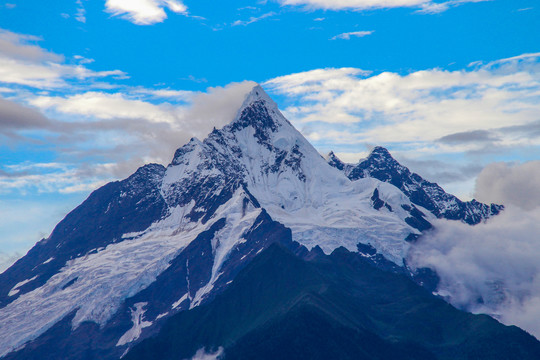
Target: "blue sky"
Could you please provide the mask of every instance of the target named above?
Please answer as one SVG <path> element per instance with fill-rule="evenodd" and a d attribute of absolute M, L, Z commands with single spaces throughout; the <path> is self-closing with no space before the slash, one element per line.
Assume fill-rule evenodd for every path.
<path fill-rule="evenodd" d="M 208 131 L 231 120 L 237 106 L 253 80 L 262 84 L 286 115 L 322 153 L 333 149 L 346 161 L 356 161 L 376 145 L 386 146 L 404 164 L 462 197 L 498 202 L 533 202 L 540 199 L 530 195 L 540 177 L 540 7 L 536 0 L 448 0 L 282 0 L 270 1 L 110 0 L 106 1 L 60 0 L 51 2 L 10 0 L 0 2 L 0 243 L 0 262 L 25 252 L 39 237 L 46 237 L 56 223 L 94 189 L 107 181 L 126 177 L 140 165 L 152 161 L 167 164 L 174 150 L 192 136 L 203 138 Z M 509 176 L 499 182 L 489 178 L 503 167 Z M 528 189 L 526 197 L 507 189 Z"/>

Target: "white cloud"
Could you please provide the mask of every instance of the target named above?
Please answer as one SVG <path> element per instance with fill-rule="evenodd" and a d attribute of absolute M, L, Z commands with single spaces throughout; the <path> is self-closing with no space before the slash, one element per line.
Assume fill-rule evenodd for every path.
<path fill-rule="evenodd" d="M 0 56 L 0 82 L 11 84 L 21 85 L 44 89 L 67 87 L 69 86 L 67 80 L 74 79 L 81 81 L 112 76 L 121 77 L 125 77 L 125 73 L 119 70 L 109 71 L 93 71 L 80 65 L 65 65 L 51 62 L 43 63 L 34 63 L 18 61 Z"/>
<path fill-rule="evenodd" d="M 419 267 L 429 267 L 436 270 L 441 280 L 438 290 L 439 294 L 455 306 L 476 313 L 487 313 L 497 318 L 504 323 L 519 326 L 540 338 L 540 260 L 540 243 L 537 238 L 540 231 L 540 207 L 528 212 L 516 207 L 509 206 L 503 213 L 479 225 L 471 226 L 457 222 L 439 220 L 434 224 L 436 230 L 421 237 L 410 253 L 410 264 Z"/>
<path fill-rule="evenodd" d="M 481 201 L 492 202 L 517 206 L 525 210 L 532 210 L 540 205 L 540 161 L 532 161 L 520 164 L 514 164 L 501 162 L 497 163 L 493 163 L 486 166 L 478 176 L 476 187 L 476 197 Z"/>
<path fill-rule="evenodd" d="M 352 37 L 364 37 L 370 35 L 374 33 L 374 31 L 356 31 L 354 32 L 350 32 L 342 33 L 331 38 L 330 40 L 334 40 L 341 39 L 348 40 Z"/>
<path fill-rule="evenodd" d="M 181 1 L 175 0 L 107 0 L 106 5 L 106 11 L 112 14 L 128 20 L 137 25 L 149 25 L 162 22 L 168 17 L 164 9 L 165 7 L 172 11 L 179 14 L 187 14 L 187 8 Z"/>
<path fill-rule="evenodd" d="M 116 118 L 131 119 L 144 119 L 153 122 L 165 122 L 174 123 L 179 116 L 181 116 L 182 109 L 176 109 L 167 104 L 156 105 L 142 100 L 130 98 L 126 95 L 121 93 L 89 92 L 77 94 L 64 97 L 58 96 L 39 96 L 30 100 L 30 104 L 40 109 L 45 110 L 52 109 L 60 113 L 72 115 L 79 115 L 93 117 L 100 119 L 112 119 Z"/>
<path fill-rule="evenodd" d="M 430 0 L 279 0 L 282 5 L 301 6 L 305 6 L 311 9 L 340 10 L 367 10 L 389 8 L 419 8 L 420 12 L 429 13 L 437 13 L 445 11 L 451 7 L 458 6 L 467 3 L 473 3 L 487 1 L 491 0 L 457 0 L 440 3 Z"/>

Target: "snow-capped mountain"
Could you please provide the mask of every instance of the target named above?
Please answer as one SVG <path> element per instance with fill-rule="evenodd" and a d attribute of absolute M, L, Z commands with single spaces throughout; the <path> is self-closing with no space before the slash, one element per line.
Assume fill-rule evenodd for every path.
<path fill-rule="evenodd" d="M 475 202 L 464 203 L 400 165 L 382 148 L 376 148 L 367 160 L 354 166 L 342 163 L 334 154 L 326 161 L 313 147 L 284 117 L 262 88 L 257 86 L 247 96 L 235 119 L 222 129 L 215 129 L 203 142 L 195 138 L 177 150 L 168 168 L 155 164 L 145 165 L 126 180 L 110 183 L 95 191 L 78 207 L 59 223 L 49 237 L 40 241 L 22 258 L 0 276 L 0 357 L 31 359 L 40 348 L 50 346 L 49 359 L 61 354 L 67 358 L 119 358 L 139 341 L 157 332 L 165 321 L 173 315 L 211 301 L 234 281 L 235 277 L 256 255 L 276 242 L 298 254 L 306 254 L 311 251 L 329 254 L 341 247 L 372 260 L 402 267 L 411 241 L 431 226 L 430 222 L 437 217 L 460 220 L 473 224 L 499 212 L 503 207 Z"/>
<path fill-rule="evenodd" d="M 374 178 L 391 184 L 398 188 L 410 198 L 411 202 L 428 210 L 438 218 L 443 218 L 451 220 L 461 220 L 472 225 L 477 224 L 499 213 L 505 207 L 495 204 L 487 205 L 474 200 L 467 202 L 463 202 L 456 197 L 447 193 L 438 185 L 430 182 L 398 163 L 385 148 L 379 146 L 374 148 L 368 157 L 357 164 L 348 164 L 343 162 L 332 152 L 328 153 L 327 160 L 330 165 L 344 172 L 347 177 L 353 181 L 368 177 Z"/>

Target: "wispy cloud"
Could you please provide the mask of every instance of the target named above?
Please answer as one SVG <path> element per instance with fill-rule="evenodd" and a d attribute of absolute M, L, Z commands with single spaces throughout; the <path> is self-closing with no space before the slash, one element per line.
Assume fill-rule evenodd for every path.
<path fill-rule="evenodd" d="M 419 12 L 433 14 L 445 11 L 452 7 L 458 6 L 467 3 L 474 3 L 492 0 L 456 0 L 440 3 L 430 0 L 402 0 L 398 1 L 382 0 L 278 0 L 282 5 L 297 6 L 303 6 L 309 9 L 342 10 L 368 10 L 390 8 L 418 8 Z"/>
<path fill-rule="evenodd" d="M 80 84 L 100 78 L 113 77 L 122 78 L 127 75 L 120 70 L 104 71 L 95 71 L 85 67 L 82 63 L 75 65 L 67 64 L 63 56 L 45 50 L 37 44 L 41 39 L 35 36 L 14 33 L 4 30 L 0 30 L 0 83 L 33 87 L 41 89 L 48 89 L 68 87 L 70 80 L 75 80 Z"/>
<path fill-rule="evenodd" d="M 86 10 L 83 4 L 82 0 L 76 0 L 77 8 L 76 14 L 75 15 L 75 19 L 80 22 L 82 23 L 86 23 Z"/>
<path fill-rule="evenodd" d="M 453 0 L 439 3 L 429 1 L 424 3 L 420 5 L 421 9 L 417 11 L 418 13 L 431 14 L 436 14 L 444 12 L 453 7 L 456 7 L 468 3 L 477 3 L 481 2 L 492 1 L 493 0 Z"/>
<path fill-rule="evenodd" d="M 364 37 L 370 35 L 374 33 L 374 31 L 357 31 L 353 32 L 348 32 L 339 34 L 329 39 L 332 40 L 342 39 L 345 40 L 350 40 L 352 36 L 353 37 Z"/>
<path fill-rule="evenodd" d="M 270 12 L 254 17 L 251 17 L 247 20 L 237 20 L 232 23 L 232 26 L 246 26 L 264 19 L 275 16 L 277 14 L 274 12 Z"/>

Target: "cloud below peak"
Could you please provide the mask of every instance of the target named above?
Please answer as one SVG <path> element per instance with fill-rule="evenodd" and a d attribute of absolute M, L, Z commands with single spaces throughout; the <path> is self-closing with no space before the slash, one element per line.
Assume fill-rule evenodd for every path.
<path fill-rule="evenodd" d="M 476 196 L 479 200 L 517 206 L 525 210 L 532 210 L 540 206 L 540 188 L 538 185 L 540 182 L 540 161 L 531 161 L 519 164 L 515 164 L 502 162 L 493 163 L 488 165 L 482 170 L 478 176 L 476 186 Z"/>
<path fill-rule="evenodd" d="M 454 221 L 438 220 L 434 223 L 436 229 L 421 237 L 410 251 L 408 263 L 415 267 L 428 267 L 435 270 L 440 278 L 437 293 L 456 307 L 475 313 L 483 313 L 491 315 L 508 325 L 517 325 L 540 338 L 540 325 L 538 321 L 540 313 L 540 244 L 537 237 L 540 230 L 540 207 L 529 212 L 514 206 L 508 206 L 501 214 L 483 223 L 473 226 Z"/>

